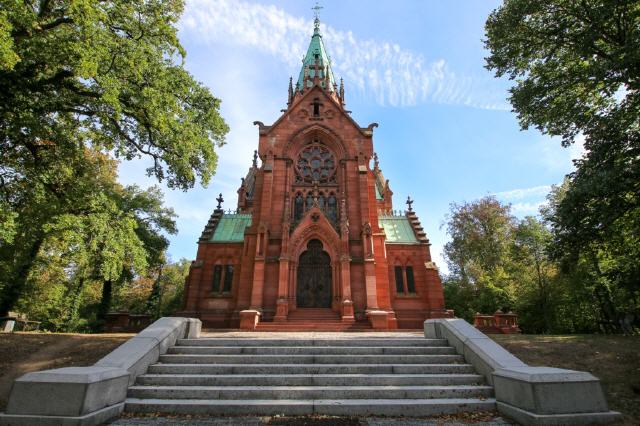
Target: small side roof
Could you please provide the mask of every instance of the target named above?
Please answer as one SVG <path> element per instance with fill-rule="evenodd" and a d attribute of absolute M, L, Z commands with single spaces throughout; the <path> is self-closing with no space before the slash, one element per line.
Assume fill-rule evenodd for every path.
<path fill-rule="evenodd" d="M 386 243 L 397 244 L 419 244 L 412 227 L 407 217 L 403 215 L 387 215 L 383 214 L 379 216 L 379 226 L 384 229 L 386 236 Z"/>
<path fill-rule="evenodd" d="M 252 222 L 252 214 L 243 214 L 237 213 L 239 214 L 223 214 L 218 224 L 217 225 L 214 233 L 209 242 L 243 242 L 244 238 L 244 232 L 247 227 L 251 226 Z"/>

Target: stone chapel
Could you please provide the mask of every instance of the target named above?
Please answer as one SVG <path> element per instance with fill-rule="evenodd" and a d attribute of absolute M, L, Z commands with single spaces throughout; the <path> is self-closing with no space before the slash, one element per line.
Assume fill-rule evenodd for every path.
<path fill-rule="evenodd" d="M 182 315 L 201 319 L 205 327 L 282 331 L 421 328 L 424 319 L 451 316 L 444 306 L 443 290 L 437 269 L 431 258 L 429 241 L 408 198 L 408 210 L 402 214 L 393 210 L 392 191 L 382 172 L 373 144 L 374 123 L 362 128 L 346 110 L 344 82 L 335 79 L 320 31 L 320 22 L 316 15 L 313 34 L 296 83 L 289 81 L 287 108 L 271 126 L 257 121 L 259 140 L 252 164 L 238 189 L 237 211 L 224 211 L 222 195 L 198 242 L 198 250 L 186 283 Z"/>

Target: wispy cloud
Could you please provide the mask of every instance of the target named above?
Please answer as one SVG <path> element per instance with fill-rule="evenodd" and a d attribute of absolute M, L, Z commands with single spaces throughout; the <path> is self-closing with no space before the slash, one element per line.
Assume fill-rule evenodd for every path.
<path fill-rule="evenodd" d="M 332 59 L 334 72 L 345 78 L 346 83 L 362 95 L 372 97 L 379 105 L 406 106 L 426 102 L 462 105 L 478 108 L 505 110 L 510 109 L 504 99 L 505 94 L 495 88 L 490 76 L 477 77 L 456 75 L 443 59 L 428 61 L 423 55 L 391 42 L 359 39 L 350 31 L 344 31 L 323 25 L 324 39 Z M 293 68 L 299 66 L 308 44 L 312 24 L 311 20 L 294 16 L 275 6 L 255 4 L 234 0 L 189 0 L 180 26 L 184 34 L 205 43 L 226 43 L 253 47 L 277 57 Z"/>
<path fill-rule="evenodd" d="M 542 185 L 529 188 L 516 189 L 500 192 L 494 193 L 495 196 L 501 199 L 508 201 L 521 200 L 526 198 L 546 196 L 549 192 L 551 188 L 551 185 Z"/>
<path fill-rule="evenodd" d="M 541 185 L 533 187 L 514 189 L 500 192 L 496 192 L 492 194 L 500 200 L 511 204 L 511 212 L 517 216 L 535 215 L 539 213 L 540 207 L 546 203 L 546 197 L 551 189 L 551 185 Z"/>
<path fill-rule="evenodd" d="M 541 200 L 533 202 L 525 202 L 515 203 L 511 205 L 511 212 L 517 216 L 535 215 L 539 214 L 540 207 L 546 204 L 546 200 Z"/>

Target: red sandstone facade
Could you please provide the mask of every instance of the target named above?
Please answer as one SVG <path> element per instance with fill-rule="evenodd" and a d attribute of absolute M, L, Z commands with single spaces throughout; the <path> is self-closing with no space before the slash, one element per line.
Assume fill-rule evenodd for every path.
<path fill-rule="evenodd" d="M 404 214 L 393 214 L 392 192 L 380 169 L 372 140 L 375 123 L 361 128 L 345 110 L 343 85 L 334 81 L 316 20 L 316 28 L 297 85 L 290 82 L 287 109 L 273 125 L 255 122 L 259 130 L 258 155 L 239 189 L 237 211 L 232 214 L 224 212 L 219 204 L 199 240 L 197 258 L 192 264 L 186 287 L 182 314 L 200 318 L 206 327 L 254 329 L 285 329 L 294 322 L 305 330 L 305 319 L 321 319 L 328 329 L 372 328 L 377 329 L 420 328 L 426 318 L 450 316 L 444 307 L 443 291 L 437 268 L 431 258 L 428 240 L 411 206 Z"/>

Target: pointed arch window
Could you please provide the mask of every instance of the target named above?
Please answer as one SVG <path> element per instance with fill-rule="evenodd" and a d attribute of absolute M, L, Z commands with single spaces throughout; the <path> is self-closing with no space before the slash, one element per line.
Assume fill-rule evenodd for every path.
<path fill-rule="evenodd" d="M 327 215 L 329 219 L 333 222 L 337 222 L 337 200 L 334 194 L 333 193 L 328 197 L 327 204 Z"/>
<path fill-rule="evenodd" d="M 410 294 L 414 294 L 416 293 L 415 288 L 415 284 L 413 270 L 412 266 L 407 266 L 406 268 L 407 288 L 407 292 Z"/>
<path fill-rule="evenodd" d="M 401 296 L 414 295 L 416 294 L 414 271 L 412 266 L 398 266 L 394 266 L 394 273 L 396 290 L 396 294 Z"/>
<path fill-rule="evenodd" d="M 298 193 L 295 198 L 294 205 L 294 219 L 295 221 L 299 221 L 302 217 L 304 213 L 304 201 L 302 195 L 303 194 Z"/>
<path fill-rule="evenodd" d="M 403 270 L 402 266 L 394 266 L 396 290 L 398 294 L 403 293 L 404 293 L 404 287 Z"/>
<path fill-rule="evenodd" d="M 320 193 L 319 197 L 318 198 L 318 207 L 322 210 L 326 209 L 325 208 L 325 197 L 323 193 Z"/>
<path fill-rule="evenodd" d="M 231 291 L 233 283 L 234 269 L 234 264 L 215 264 L 213 270 L 212 285 L 211 292 L 214 295 L 228 295 Z"/>

